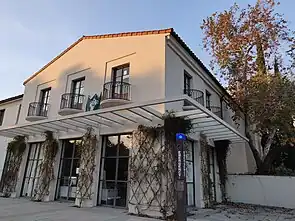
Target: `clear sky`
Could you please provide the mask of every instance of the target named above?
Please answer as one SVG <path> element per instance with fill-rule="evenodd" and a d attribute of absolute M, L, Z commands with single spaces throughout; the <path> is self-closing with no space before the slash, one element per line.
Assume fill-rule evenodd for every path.
<path fill-rule="evenodd" d="M 24 88 L 22 85 L 24 80 L 42 67 L 63 50 L 83 35 L 88 35 L 167 28 L 172 26 L 176 31 L 204 63 L 207 65 L 210 59 L 206 52 L 202 49 L 202 33 L 200 29 L 200 25 L 203 19 L 216 11 L 221 11 L 228 8 L 235 2 L 244 5 L 255 2 L 255 0 L 146 0 L 47 0 L 0 0 L 0 74 L 1 78 L 0 85 L 0 99 L 23 93 Z M 285 14 L 285 18 L 291 22 L 290 27 L 295 31 L 295 0 L 281 0 L 281 4 L 278 11 Z"/>

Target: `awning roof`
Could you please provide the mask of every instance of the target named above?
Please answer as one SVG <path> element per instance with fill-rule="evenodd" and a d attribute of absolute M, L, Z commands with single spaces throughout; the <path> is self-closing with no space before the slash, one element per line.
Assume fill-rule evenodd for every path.
<path fill-rule="evenodd" d="M 13 137 L 17 135 L 33 136 L 41 134 L 49 130 L 55 132 L 69 132 L 73 131 L 84 132 L 90 127 L 102 129 L 107 128 L 123 128 L 132 125 L 137 125 L 141 124 L 146 125 L 156 125 L 162 122 L 162 116 L 164 113 L 156 110 L 156 106 L 166 104 L 177 103 L 185 101 L 190 104 L 190 106 L 194 108 L 193 110 L 183 110 L 174 112 L 176 117 L 184 117 L 192 120 L 193 126 L 193 132 L 199 132 L 205 135 L 210 139 L 215 141 L 222 140 L 229 140 L 232 142 L 240 142 L 247 141 L 247 138 L 240 134 L 237 130 L 217 116 L 209 110 L 188 96 L 184 95 L 176 98 L 166 99 L 161 99 L 150 101 L 135 103 L 97 110 L 64 116 L 57 117 L 56 119 L 42 120 L 36 122 L 0 128 L 0 135 L 7 137 Z"/>

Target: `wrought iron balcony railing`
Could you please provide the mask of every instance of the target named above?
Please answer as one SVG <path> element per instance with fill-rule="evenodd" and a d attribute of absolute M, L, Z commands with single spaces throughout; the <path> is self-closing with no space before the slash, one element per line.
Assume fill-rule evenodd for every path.
<path fill-rule="evenodd" d="M 219 117 L 222 118 L 222 112 L 221 107 L 217 106 L 211 106 L 206 108 L 210 109 L 209 110 Z"/>
<path fill-rule="evenodd" d="M 103 91 L 102 100 L 113 99 L 131 100 L 131 86 L 129 83 L 123 82 L 108 82 L 104 84 Z"/>
<path fill-rule="evenodd" d="M 80 94 L 67 93 L 62 95 L 61 100 L 60 109 L 74 109 L 81 110 L 83 109 L 84 99 L 85 101 L 85 96 Z"/>
<path fill-rule="evenodd" d="M 204 93 L 202 91 L 194 89 L 184 89 L 184 94 L 186 94 L 195 100 L 199 103 L 203 105 L 204 105 Z"/>
<path fill-rule="evenodd" d="M 45 103 L 37 102 L 33 102 L 29 104 L 28 112 L 27 116 L 30 117 L 35 116 L 46 117 L 48 116 L 49 104 Z"/>

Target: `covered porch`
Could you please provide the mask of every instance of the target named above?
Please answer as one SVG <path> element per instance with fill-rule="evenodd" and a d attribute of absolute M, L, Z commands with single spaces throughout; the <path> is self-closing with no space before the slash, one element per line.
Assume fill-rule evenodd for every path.
<path fill-rule="evenodd" d="M 63 174 L 63 166 L 65 151 L 65 144 L 74 148 L 79 139 L 84 135 L 89 127 L 93 128 L 98 139 L 97 148 L 95 159 L 95 171 L 93 179 L 94 181 L 92 186 L 93 196 L 87 205 L 91 207 L 101 205 L 113 206 L 122 205 L 130 211 L 129 200 L 132 196 L 132 192 L 129 188 L 128 171 L 128 159 L 133 156 L 130 151 L 134 146 L 126 144 L 130 141 L 125 141 L 124 147 L 125 153 L 120 151 L 122 136 L 126 140 L 126 134 L 129 134 L 136 130 L 139 125 L 152 126 L 164 125 L 163 115 L 167 111 L 173 111 L 174 117 L 181 117 L 190 120 L 193 126 L 191 133 L 187 135 L 192 142 L 192 151 L 195 161 L 192 160 L 193 170 L 192 193 L 193 199 L 191 199 L 192 205 L 196 207 L 203 207 L 201 174 L 199 160 L 200 156 L 199 149 L 200 134 L 204 135 L 209 143 L 214 144 L 215 141 L 227 140 L 233 143 L 245 142 L 247 139 L 233 127 L 193 99 L 186 95 L 168 99 L 162 99 L 130 104 L 107 108 L 65 116 L 60 116 L 54 119 L 43 120 L 31 123 L 22 124 L 0 129 L 0 135 L 12 138 L 16 136 L 26 136 L 28 144 L 19 173 L 18 183 L 16 189 L 16 197 L 22 196 L 23 188 L 26 177 L 30 152 L 29 150 L 34 143 L 39 143 L 44 141 L 43 134 L 47 131 L 52 131 L 59 142 L 60 147 L 55 162 L 54 174 L 57 179 L 52 182 L 48 201 L 56 200 L 56 198 L 59 186 L 60 174 Z M 69 176 L 71 181 L 78 182 L 79 166 L 72 167 L 79 158 L 75 158 L 75 150 L 73 149 L 71 158 L 66 160 L 71 161 L 71 171 Z M 108 168 L 105 163 L 109 158 L 114 159 L 114 179 L 108 179 L 108 171 L 104 172 Z M 127 174 L 120 178 L 117 173 L 121 173 L 119 164 L 123 159 L 127 159 Z M 114 147 L 118 148 L 116 156 L 108 157 L 109 155 L 106 150 L 110 147 Z M 123 194 L 112 190 L 117 188 L 118 183 L 124 187 Z M 194 109 L 187 110 L 183 110 L 183 103 L 189 104 Z M 115 188 L 111 185 L 103 188 L 103 182 L 108 183 L 114 183 Z M 114 140 L 114 138 L 118 140 L 108 146 L 105 142 Z M 67 196 L 67 198 L 74 198 L 75 191 L 71 197 Z M 126 204 L 122 203 L 123 198 Z M 149 214 L 153 217 L 153 212 Z"/>
<path fill-rule="evenodd" d="M 68 134 L 75 133 L 83 134 L 90 127 L 99 130 L 101 134 L 107 134 L 116 131 L 126 131 L 134 129 L 140 124 L 149 126 L 149 125 L 153 126 L 163 124 L 162 116 L 167 111 L 173 111 L 176 117 L 183 117 L 191 120 L 193 127 L 192 134 L 201 133 L 206 136 L 209 140 L 215 141 L 224 140 L 228 140 L 233 143 L 238 142 L 246 142 L 248 139 L 234 128 L 212 112 L 190 97 L 186 95 L 183 95 L 178 97 L 141 102 L 124 105 L 92 111 L 69 115 L 46 120 L 42 120 L 35 122 L 22 124 L 8 127 L 0 128 L 0 135 L 6 137 L 25 136 L 29 138 L 28 141 L 36 139 L 46 131 L 51 131 L 57 134 L 58 137 L 63 137 Z M 183 103 L 189 104 L 191 106 L 190 110 L 183 110 Z"/>

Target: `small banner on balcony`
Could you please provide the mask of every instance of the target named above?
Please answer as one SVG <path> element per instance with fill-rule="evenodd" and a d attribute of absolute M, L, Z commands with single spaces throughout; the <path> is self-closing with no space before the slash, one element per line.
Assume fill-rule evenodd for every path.
<path fill-rule="evenodd" d="M 88 98 L 86 106 L 86 111 L 91 111 L 100 109 L 101 94 L 99 97 L 97 94 L 93 94 L 95 95 L 91 98 L 89 95 Z"/>

